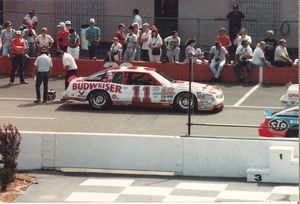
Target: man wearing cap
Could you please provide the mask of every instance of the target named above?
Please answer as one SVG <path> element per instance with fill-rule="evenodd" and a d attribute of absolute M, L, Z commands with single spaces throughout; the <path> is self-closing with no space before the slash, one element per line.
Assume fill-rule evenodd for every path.
<path fill-rule="evenodd" d="M 233 7 L 233 11 L 229 12 L 226 17 L 229 21 L 229 35 L 232 42 L 235 40 L 237 34 L 241 29 L 241 20 L 245 18 L 245 15 L 241 12 L 239 10 L 238 4 L 234 4 Z"/>
<path fill-rule="evenodd" d="M 23 28 L 27 28 L 28 23 L 29 24 L 32 24 L 33 25 L 33 29 L 36 29 L 38 21 L 38 17 L 35 14 L 35 10 L 33 9 L 31 9 L 28 13 L 23 19 Z"/>
<path fill-rule="evenodd" d="M 150 61 L 149 53 L 149 49 L 148 42 L 149 38 L 151 38 L 151 34 L 150 25 L 148 23 L 144 23 L 143 26 L 144 31 L 140 39 L 141 45 L 142 43 L 141 56 L 141 60 L 144 61 Z"/>
<path fill-rule="evenodd" d="M 278 43 L 276 39 L 274 39 L 274 31 L 272 30 L 267 30 L 267 36 L 268 34 L 267 38 L 264 39 L 265 44 L 266 42 L 265 49 L 265 54 L 266 60 L 267 60 L 273 64 L 274 62 L 274 55 L 276 47 Z"/>
<path fill-rule="evenodd" d="M 110 61 L 120 62 L 118 61 L 122 60 L 122 46 L 119 42 L 118 38 L 117 37 L 113 37 L 112 42 L 113 40 L 113 44 L 112 44 L 109 52 L 108 53 L 109 61 L 112 62 Z"/>
<path fill-rule="evenodd" d="M 15 78 L 15 74 L 17 70 L 20 76 L 20 83 L 23 84 L 27 84 L 29 83 L 24 80 L 24 57 L 26 50 L 26 45 L 25 41 L 22 37 L 22 33 L 19 29 L 17 32 L 16 30 L 16 37 L 11 40 L 11 44 L 12 62 L 12 68 L 9 85 L 12 85 L 14 82 Z"/>
<path fill-rule="evenodd" d="M 67 70 L 65 78 L 65 89 L 67 89 L 69 85 L 69 77 L 78 75 L 77 74 L 77 68 L 78 68 L 74 58 L 73 57 L 73 56 L 68 53 L 64 52 L 61 50 L 57 52 L 57 56 L 62 59 L 63 66 L 65 70 Z"/>
<path fill-rule="evenodd" d="M 63 50 L 61 51 L 67 52 L 67 48 L 69 44 L 68 38 L 69 34 L 69 32 L 66 28 L 66 26 L 64 22 L 60 22 L 58 26 L 57 24 L 58 30 L 59 28 L 57 35 L 57 49 L 59 50 Z"/>
<path fill-rule="evenodd" d="M 46 103 L 47 100 L 48 84 L 51 68 L 53 67 L 52 60 L 48 55 L 46 48 L 42 48 L 41 51 L 41 55 L 37 57 L 34 63 L 35 70 L 36 74 L 36 82 L 35 86 L 36 90 L 36 97 L 37 97 L 34 103 L 41 103 L 41 100 L 40 87 L 43 82 L 43 103 Z"/>
<path fill-rule="evenodd" d="M 85 33 L 86 39 L 88 42 L 88 47 L 90 58 L 96 60 L 96 51 L 97 47 L 99 44 L 101 36 L 100 28 L 96 26 L 95 19 L 93 18 L 90 19 L 90 24 L 89 28 L 86 29 Z"/>
<path fill-rule="evenodd" d="M 215 42 L 215 46 L 211 47 L 209 54 L 208 59 L 210 65 L 210 69 L 212 72 L 214 76 L 215 77 L 211 80 L 214 82 L 219 82 L 221 81 L 221 77 L 220 76 L 224 66 L 226 62 L 226 58 L 228 54 L 227 50 L 226 49 L 219 41 Z"/>
<path fill-rule="evenodd" d="M 33 57 L 35 53 L 35 39 L 37 36 L 37 35 L 34 29 L 33 30 L 33 26 L 30 22 L 30 24 L 28 24 L 26 29 L 23 30 L 23 38 L 27 41 L 28 45 L 29 52 L 28 53 L 30 57 Z"/>
<path fill-rule="evenodd" d="M 66 28 L 68 31 L 72 28 L 71 20 L 70 22 L 69 20 L 65 22 Z"/>

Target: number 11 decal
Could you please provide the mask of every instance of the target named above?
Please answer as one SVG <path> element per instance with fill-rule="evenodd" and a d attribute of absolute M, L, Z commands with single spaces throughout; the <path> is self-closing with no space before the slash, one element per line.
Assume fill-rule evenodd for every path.
<path fill-rule="evenodd" d="M 150 91 L 150 87 L 146 86 L 143 89 L 144 95 L 142 100 L 141 101 L 140 92 L 140 86 L 134 86 L 133 89 L 134 94 L 132 100 L 133 103 L 142 103 L 140 102 L 147 103 L 151 103 Z"/>

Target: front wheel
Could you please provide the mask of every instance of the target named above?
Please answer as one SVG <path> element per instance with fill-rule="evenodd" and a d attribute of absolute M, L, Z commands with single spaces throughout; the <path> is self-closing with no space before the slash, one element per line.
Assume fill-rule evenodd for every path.
<path fill-rule="evenodd" d="M 187 111 L 189 106 L 189 93 L 185 92 L 186 93 L 181 93 L 176 97 L 175 101 L 176 109 L 180 111 Z M 192 94 L 190 105 L 190 106 L 193 111 L 196 107 L 197 101 L 194 95 Z"/>
<path fill-rule="evenodd" d="M 91 93 L 88 98 L 89 104 L 94 108 L 98 110 L 101 110 L 106 108 L 110 106 L 110 100 L 109 96 L 106 92 L 100 91 L 92 93 Z"/>

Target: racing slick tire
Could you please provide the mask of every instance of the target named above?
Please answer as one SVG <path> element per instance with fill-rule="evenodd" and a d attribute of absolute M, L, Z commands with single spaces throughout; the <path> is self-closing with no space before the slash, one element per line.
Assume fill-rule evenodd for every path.
<path fill-rule="evenodd" d="M 111 100 L 108 94 L 104 91 L 92 91 L 94 92 L 90 93 L 87 99 L 89 103 L 89 105 L 93 107 L 95 109 L 100 110 L 108 108 L 111 104 Z"/>
<path fill-rule="evenodd" d="M 291 127 L 287 130 L 286 135 L 287 138 L 295 138 L 299 137 L 299 127 L 297 126 L 293 127 Z"/>
<path fill-rule="evenodd" d="M 189 102 L 189 94 L 188 92 L 184 92 L 179 94 L 178 94 L 175 99 L 175 105 L 176 109 L 180 111 L 185 112 L 188 110 Z M 193 93 L 192 96 L 193 100 L 191 100 L 191 110 L 196 110 L 197 104 L 197 100 Z"/>

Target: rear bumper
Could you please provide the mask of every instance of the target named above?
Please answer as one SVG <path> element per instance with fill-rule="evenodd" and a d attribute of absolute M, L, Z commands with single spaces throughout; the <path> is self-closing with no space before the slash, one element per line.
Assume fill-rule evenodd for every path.
<path fill-rule="evenodd" d="M 259 136 L 264 137 L 284 137 L 286 136 L 286 132 L 274 132 L 270 130 L 270 128 L 262 126 L 260 126 L 258 130 L 259 134 Z"/>

